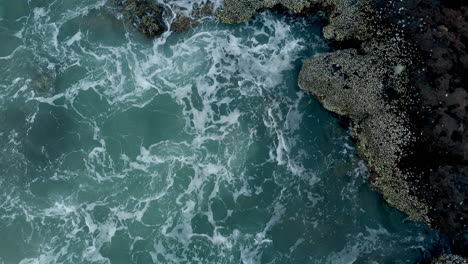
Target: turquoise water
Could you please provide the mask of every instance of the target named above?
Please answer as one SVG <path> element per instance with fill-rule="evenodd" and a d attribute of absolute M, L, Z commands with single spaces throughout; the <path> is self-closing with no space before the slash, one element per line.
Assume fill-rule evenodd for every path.
<path fill-rule="evenodd" d="M 405 216 L 383 203 L 380 196 L 370 190 L 366 180 L 368 172 L 359 158 L 346 130 L 312 98 L 302 93 L 295 82 L 303 60 L 328 49 L 320 35 L 321 24 L 314 18 L 288 18 L 264 12 L 247 24 L 224 25 L 211 18 L 185 33 L 168 33 L 156 40 L 148 40 L 134 31 L 115 15 L 106 1 L 74 1 L 64 0 L 18 1 L 0 0 L 0 121 L 0 263 L 321 263 L 412 263 L 428 255 L 439 243 L 439 235 L 423 225 L 409 221 Z"/>

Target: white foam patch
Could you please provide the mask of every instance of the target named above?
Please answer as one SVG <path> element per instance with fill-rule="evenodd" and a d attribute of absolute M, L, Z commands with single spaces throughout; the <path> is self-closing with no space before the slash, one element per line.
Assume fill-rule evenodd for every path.
<path fill-rule="evenodd" d="M 347 239 L 348 240 L 344 248 L 340 251 L 332 255 L 327 259 L 326 263 L 347 264 L 355 263 L 359 256 L 374 251 L 378 248 L 383 248 L 389 245 L 383 245 L 379 243 L 379 236 L 388 236 L 389 232 L 385 229 L 380 226 L 376 229 L 373 229 L 366 227 L 366 234 L 360 233 L 355 236 L 348 236 Z"/>
<path fill-rule="evenodd" d="M 73 45 L 75 42 L 79 42 L 82 38 L 83 34 L 80 32 L 82 31 L 78 32 L 66 41 L 66 44 L 69 46 Z"/>
<path fill-rule="evenodd" d="M 33 12 L 34 16 L 34 20 L 35 18 L 36 20 L 46 16 L 48 14 L 48 10 L 47 10 L 44 8 L 34 8 Z"/>

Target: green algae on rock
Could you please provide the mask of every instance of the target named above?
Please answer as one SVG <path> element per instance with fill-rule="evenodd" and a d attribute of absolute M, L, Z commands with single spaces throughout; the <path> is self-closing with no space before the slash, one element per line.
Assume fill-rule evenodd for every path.
<path fill-rule="evenodd" d="M 171 30 L 175 32 L 180 32 L 185 31 L 189 29 L 193 26 L 194 21 L 180 13 L 177 13 L 175 18 L 171 25 Z"/>

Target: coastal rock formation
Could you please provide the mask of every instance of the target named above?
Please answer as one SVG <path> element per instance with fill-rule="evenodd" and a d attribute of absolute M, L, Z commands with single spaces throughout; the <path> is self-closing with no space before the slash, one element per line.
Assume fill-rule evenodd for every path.
<path fill-rule="evenodd" d="M 178 13 L 175 18 L 171 25 L 171 30 L 173 30 L 175 32 L 182 32 L 191 28 L 194 24 L 194 20 L 187 17 L 180 13 Z"/>
<path fill-rule="evenodd" d="M 314 94 L 326 109 L 343 116 L 349 117 L 353 122 L 353 133 L 358 142 L 358 147 L 361 153 L 367 161 L 371 170 L 375 171 L 377 176 L 373 178 L 373 183 L 381 189 L 385 199 L 393 206 L 405 212 L 414 220 L 429 222 L 431 220 L 427 217 L 428 207 L 415 196 L 411 194 L 411 188 L 404 179 L 411 176 L 395 167 L 403 156 L 404 148 L 415 138 L 408 128 L 409 118 L 395 106 L 385 100 L 385 85 L 382 81 L 388 76 L 396 75 L 395 70 L 385 64 L 377 55 L 358 55 L 356 50 L 348 49 L 320 55 L 305 62 L 299 76 L 299 84 L 301 88 Z M 406 78 L 396 78 L 396 81 L 402 82 Z"/>
<path fill-rule="evenodd" d="M 466 7 L 460 7 L 460 11 L 450 10 L 446 7 L 432 5 L 424 8 L 436 11 L 417 13 L 420 17 L 410 14 L 414 10 L 397 6 L 383 6 L 365 10 L 372 15 L 367 18 L 357 17 L 361 22 L 356 30 L 352 29 L 357 23 L 350 23 L 350 32 L 361 32 L 367 30 L 367 34 L 351 35 L 343 38 L 339 30 L 335 33 L 326 32 L 331 28 L 324 27 L 324 36 L 335 42 L 351 39 L 358 40 L 353 45 L 357 48 L 319 55 L 305 62 L 299 77 L 300 86 L 317 97 L 328 110 L 350 118 L 353 122 L 353 135 L 357 142 L 360 154 L 364 157 L 374 175 L 372 181 L 389 204 L 409 215 L 412 219 L 424 222 L 448 234 L 453 240 L 454 249 L 462 253 L 466 247 L 468 180 L 468 154 L 466 124 L 467 100 L 465 82 L 467 70 L 465 61 L 466 55 L 466 20 L 468 13 Z M 392 16 L 394 10 L 407 10 L 405 14 Z M 405 29 L 412 26 L 411 21 L 418 26 L 418 30 Z M 429 24 L 429 33 L 422 29 Z M 433 16 L 446 16 L 437 19 Z"/>
<path fill-rule="evenodd" d="M 444 231 L 450 236 L 456 238 L 459 252 L 468 246 L 468 179 L 468 134 L 467 125 L 468 95 L 466 86 L 468 73 L 468 56 L 467 52 L 468 36 L 468 4 L 464 4 L 460 1 L 445 1 L 438 5 L 426 2 L 410 1 L 404 6 L 398 7 L 406 12 L 387 19 L 391 22 L 402 15 L 410 18 L 407 31 L 408 41 L 416 43 L 421 60 L 418 64 L 417 70 L 413 71 L 415 77 L 411 83 L 419 97 L 419 101 L 411 112 L 412 118 L 415 122 L 415 129 L 421 133 L 420 144 L 415 146 L 415 155 L 410 155 L 405 164 L 416 161 L 418 170 L 424 175 L 424 183 L 431 188 L 424 194 L 427 201 L 433 205 L 431 216 L 436 224 L 433 226 Z M 416 155 L 419 153 L 428 153 L 425 155 Z"/>

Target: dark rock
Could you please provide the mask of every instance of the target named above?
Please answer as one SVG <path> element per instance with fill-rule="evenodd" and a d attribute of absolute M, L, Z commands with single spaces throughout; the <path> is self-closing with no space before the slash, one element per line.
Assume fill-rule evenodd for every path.
<path fill-rule="evenodd" d="M 432 226 L 443 231 L 453 239 L 454 250 L 465 255 L 468 242 L 468 205 L 468 130 L 465 129 L 468 122 L 466 117 L 468 96 L 466 87 L 468 72 L 466 43 L 468 43 L 468 5 L 460 1 L 443 1 L 440 5 L 430 1 L 406 1 L 392 7 L 386 6 L 382 8 L 392 12 L 382 12 L 386 23 L 395 24 L 399 21 L 406 21 L 399 26 L 403 28 L 405 41 L 415 46 L 412 56 L 416 58 L 411 71 L 412 78 L 408 84 L 413 90 L 415 101 L 407 110 L 413 125 L 412 129 L 418 132 L 418 141 L 408 147 L 412 152 L 407 154 L 399 165 L 420 175 L 419 183 L 414 183 L 420 190 L 415 193 L 432 206 L 428 216 L 432 219 Z"/>

